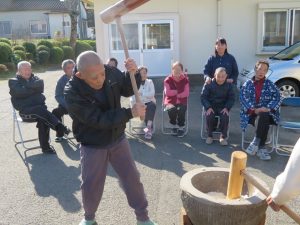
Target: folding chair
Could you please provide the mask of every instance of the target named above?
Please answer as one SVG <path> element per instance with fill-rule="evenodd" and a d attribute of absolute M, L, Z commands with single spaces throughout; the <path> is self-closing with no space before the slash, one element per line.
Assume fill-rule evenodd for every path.
<path fill-rule="evenodd" d="M 167 111 L 166 106 L 165 108 L 164 102 L 165 94 L 163 90 L 162 104 L 162 108 L 161 106 L 162 111 L 161 116 L 162 114 L 161 130 L 163 134 L 167 134 L 169 135 L 173 134 L 171 124 L 166 125 L 165 122 L 165 115 Z M 187 135 L 189 127 L 189 98 L 187 98 L 187 108 L 185 116 L 185 121 L 184 136 Z"/>
<path fill-rule="evenodd" d="M 143 135 L 145 134 L 144 130 L 146 127 L 145 122 L 140 120 L 139 118 L 134 118 L 130 120 L 129 121 L 129 130 L 130 134 L 135 135 Z M 152 126 L 152 134 L 156 133 L 155 132 L 155 116 L 154 119 Z"/>
<path fill-rule="evenodd" d="M 21 124 L 24 123 L 35 123 L 38 121 L 33 116 L 29 115 L 19 116 L 14 108 L 15 107 L 11 107 L 13 108 L 13 141 L 14 141 L 16 145 L 21 144 L 26 150 L 37 149 L 35 148 L 40 148 L 40 145 L 36 146 L 30 147 L 25 144 L 26 143 L 32 142 L 38 140 L 38 138 L 31 139 L 27 139 L 25 140 L 22 133 Z M 17 140 L 16 135 L 16 128 L 17 128 L 19 135 L 20 140 Z"/>
<path fill-rule="evenodd" d="M 275 149 L 276 148 L 275 139 L 276 130 L 277 126 L 275 125 L 270 125 L 269 136 L 269 141 L 266 142 L 267 145 L 271 144 L 272 146 L 271 152 L 270 150 L 269 153 L 272 153 Z M 244 132 L 242 129 L 242 139 L 241 144 L 242 150 L 245 150 L 245 146 L 244 148 L 245 143 L 248 144 L 251 142 L 249 140 L 245 140 L 246 133 L 246 129 Z"/>
<path fill-rule="evenodd" d="M 289 145 L 278 144 L 279 136 L 279 132 L 280 128 L 291 130 L 300 130 L 300 122 L 296 121 L 288 121 L 284 120 L 281 118 L 277 128 L 275 144 L 275 149 L 277 154 L 283 156 L 290 156 L 290 153 L 282 153 L 279 151 L 283 151 L 288 152 L 282 148 L 284 147 L 291 148 L 292 148 L 295 146 Z M 296 108 L 300 108 L 300 97 L 287 97 L 289 98 L 284 98 L 281 105 L 281 110 L 280 108 L 281 112 L 283 108 L 282 106 L 292 107 Z"/>
<path fill-rule="evenodd" d="M 207 131 L 206 116 L 205 114 L 206 112 L 204 108 L 205 107 L 202 107 L 201 126 L 201 137 L 202 139 L 206 139 L 207 137 Z M 219 130 L 220 120 L 220 116 L 215 116 L 216 123 L 215 130 L 213 132 L 213 139 L 215 140 L 219 140 L 221 133 L 220 128 Z M 227 133 L 227 138 L 229 138 L 230 122 L 230 118 L 229 116 L 229 121 Z"/>

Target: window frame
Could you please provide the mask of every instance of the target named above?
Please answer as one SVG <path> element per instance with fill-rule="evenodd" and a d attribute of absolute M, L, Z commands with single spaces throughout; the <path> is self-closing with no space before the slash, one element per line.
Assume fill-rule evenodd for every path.
<path fill-rule="evenodd" d="M 30 33 L 33 35 L 48 34 L 48 26 L 47 21 L 43 20 L 31 20 L 29 25 Z M 40 22 L 40 24 L 45 24 L 46 26 L 46 31 L 43 33 L 38 33 L 32 32 L 31 26 L 35 23 L 33 22 Z"/>
<path fill-rule="evenodd" d="M 290 2 L 286 3 L 280 2 L 271 2 L 267 3 L 259 3 L 258 6 L 258 19 L 257 30 L 258 28 L 257 37 L 257 55 L 268 55 L 276 53 L 281 50 L 293 44 L 294 35 L 294 31 L 295 15 L 296 10 L 300 10 L 300 3 L 298 2 Z M 286 27 L 285 40 L 285 45 L 283 46 L 264 46 L 265 24 L 265 13 L 268 12 L 282 12 L 284 11 L 288 12 L 287 13 Z M 291 22 L 291 18 L 292 16 L 293 20 Z"/>
<path fill-rule="evenodd" d="M 7 34 L 3 33 L 5 34 L 0 34 L 6 36 L 12 35 L 12 21 L 0 21 L 1 24 L 1 22 L 4 23 L 9 23 L 10 25 L 10 33 Z"/>

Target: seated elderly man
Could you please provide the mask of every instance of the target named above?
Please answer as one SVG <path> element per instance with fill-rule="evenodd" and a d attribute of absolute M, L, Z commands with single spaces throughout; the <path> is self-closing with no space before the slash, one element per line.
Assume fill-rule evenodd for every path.
<path fill-rule="evenodd" d="M 63 115 L 69 114 L 66 108 L 66 103 L 64 97 L 64 90 L 65 86 L 69 80 L 72 76 L 75 63 L 73 60 L 69 59 L 62 61 L 62 68 L 64 72 L 64 75 L 60 77 L 60 78 L 57 82 L 56 88 L 55 91 L 55 98 L 58 103 L 58 107 L 54 109 L 53 110 L 52 112 L 61 122 L 62 120 Z M 59 136 L 62 135 L 58 132 L 57 131 L 55 140 L 56 142 L 60 142 L 63 140 L 63 136 Z"/>
<path fill-rule="evenodd" d="M 30 117 L 37 120 L 38 133 L 40 145 L 43 153 L 50 154 L 54 154 L 56 153 L 52 146 L 50 146 L 49 141 L 49 133 L 50 127 L 61 135 L 67 134 L 70 132 L 52 113 L 48 111 L 45 102 L 45 96 L 43 95 L 44 87 L 44 82 L 32 73 L 31 64 L 26 61 L 22 61 L 18 63 L 18 72 L 15 78 L 9 79 L 9 84 L 11 99 L 14 108 L 19 111 L 21 117 L 26 118 Z"/>
<path fill-rule="evenodd" d="M 128 200 L 129 205 L 134 209 L 137 221 L 137 225 L 157 225 L 149 219 L 147 208 L 148 204 L 138 170 L 133 159 L 128 141 L 124 132 L 127 123 L 131 118 L 145 116 L 145 104 L 137 103 L 130 108 L 122 108 L 120 100 L 121 96 L 128 97 L 133 95 L 133 91 L 129 74 L 136 74 L 138 87 L 141 81 L 135 62 L 131 59 L 126 60 L 125 66 L 128 72 L 123 73 L 116 68 L 105 65 L 97 54 L 92 51 L 87 51 L 80 54 L 77 59 L 76 63 L 78 71 L 68 83 L 65 89 L 65 97 L 68 111 L 73 120 L 73 131 L 77 141 L 81 143 L 80 149 L 81 159 L 81 172 L 82 182 L 81 187 L 84 212 L 84 218 L 79 225 L 96 225 L 95 214 L 98 208 L 103 193 L 107 169 L 109 163 L 117 173 Z"/>
<path fill-rule="evenodd" d="M 255 122 L 257 119 L 257 124 L 256 133 L 252 141 L 246 150 L 249 155 L 256 155 L 262 160 L 270 160 L 271 157 L 265 146 L 266 141 L 270 125 L 278 124 L 279 119 L 280 115 L 279 109 L 281 104 L 281 99 L 280 92 L 276 85 L 266 77 L 269 67 L 268 61 L 264 60 L 260 60 L 256 62 L 255 69 L 255 74 L 252 78 L 245 82 L 242 88 L 241 87 L 240 98 L 241 108 L 240 112 L 241 122 L 241 127 L 244 132 L 248 124 L 255 126 Z"/>
<path fill-rule="evenodd" d="M 203 88 L 201 95 L 201 101 L 203 105 L 205 110 L 208 136 L 206 140 L 206 144 L 212 144 L 213 140 L 213 133 L 215 126 L 215 116 L 220 116 L 220 127 L 221 133 L 219 141 L 221 145 L 228 145 L 227 138 L 229 119 L 229 111 L 234 106 L 235 96 L 233 84 L 226 82 L 227 76 L 225 67 L 220 67 L 216 69 L 214 77 L 210 83 L 206 83 Z"/>

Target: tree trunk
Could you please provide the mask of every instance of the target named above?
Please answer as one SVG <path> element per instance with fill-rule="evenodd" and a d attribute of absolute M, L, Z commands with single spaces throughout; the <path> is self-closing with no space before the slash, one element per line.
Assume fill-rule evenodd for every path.
<path fill-rule="evenodd" d="M 73 13 L 70 13 L 71 25 L 70 41 L 70 45 L 74 50 L 75 51 L 77 36 L 77 14 Z"/>

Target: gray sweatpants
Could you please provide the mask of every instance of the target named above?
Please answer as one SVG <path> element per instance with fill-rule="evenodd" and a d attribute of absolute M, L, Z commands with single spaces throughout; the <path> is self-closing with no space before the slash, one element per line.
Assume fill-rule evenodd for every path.
<path fill-rule="evenodd" d="M 106 175 L 107 171 L 108 163 L 110 163 L 118 175 L 122 186 L 127 197 L 128 203 L 135 211 L 137 220 L 142 221 L 148 220 L 148 213 L 147 209 L 148 203 L 145 196 L 143 185 L 140 180 L 140 176 L 130 151 L 130 147 L 127 139 L 124 137 L 117 142 L 104 148 L 92 148 L 87 146 L 81 145 L 80 149 L 81 159 L 81 170 L 82 182 L 81 186 L 83 206 L 85 213 L 84 215 L 86 220 L 93 220 L 101 199 L 103 192 Z"/>

